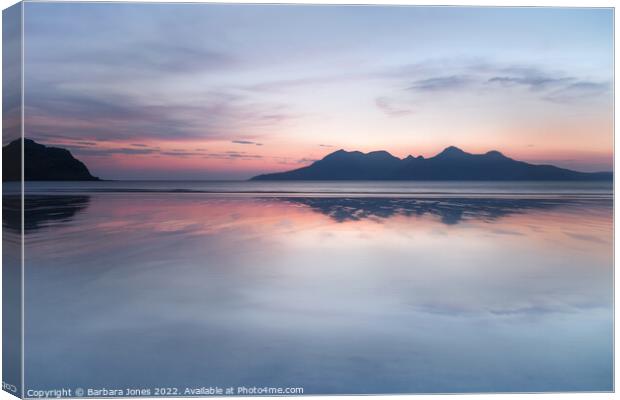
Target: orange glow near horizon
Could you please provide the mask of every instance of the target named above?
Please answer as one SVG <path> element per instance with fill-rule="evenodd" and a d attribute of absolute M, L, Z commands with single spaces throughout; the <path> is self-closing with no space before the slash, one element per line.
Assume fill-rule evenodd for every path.
<path fill-rule="evenodd" d="M 315 118 L 305 119 L 289 126 L 281 126 L 270 134 L 246 131 L 242 136 L 224 135 L 230 138 L 208 138 L 162 139 L 140 135 L 126 139 L 121 139 L 57 138 L 53 142 L 42 140 L 44 144 L 68 148 L 98 176 L 113 179 L 132 179 L 147 176 L 151 179 L 165 178 L 184 179 L 245 179 L 258 174 L 291 170 L 306 166 L 338 149 L 367 152 L 385 150 L 397 157 L 417 156 L 432 157 L 448 146 L 456 146 L 469 153 L 480 154 L 496 149 L 511 158 L 536 164 L 552 164 L 560 167 L 588 172 L 613 170 L 613 119 L 607 114 L 600 111 L 564 120 L 555 115 L 522 120 L 514 117 L 492 116 L 484 120 L 474 117 L 460 115 L 450 122 L 437 113 L 424 117 L 410 116 L 406 119 L 364 115 L 355 118 L 350 115 L 318 122 Z M 87 131 L 105 123 L 80 120 L 61 120 L 55 117 L 26 117 L 26 130 L 83 129 Z"/>
<path fill-rule="evenodd" d="M 109 156 L 86 155 L 81 157 L 94 172 L 112 165 L 117 169 L 129 172 L 134 171 L 162 171 L 183 173 L 185 171 L 195 172 L 226 173 L 232 172 L 250 177 L 256 174 L 290 170 L 304 167 L 338 149 L 334 148 L 327 150 L 318 150 L 308 149 L 308 153 L 288 154 L 284 152 L 274 154 L 258 151 L 251 153 L 244 152 L 234 153 L 228 153 L 224 152 L 214 158 L 210 156 L 194 155 L 181 157 L 170 154 L 137 154 L 133 155 L 119 154 L 113 154 Z M 611 170 L 613 163 L 613 153 L 609 153 L 585 151 L 549 151 L 527 148 L 510 152 L 502 150 L 505 155 L 511 158 L 535 164 L 550 164 L 578 170 Z M 400 158 L 406 157 L 409 153 L 395 151 L 388 148 L 388 152 Z M 440 152 L 441 149 L 423 153 L 423 157 L 431 157 Z M 465 151 L 478 154 L 486 152 L 460 147 Z M 368 152 L 373 150 L 361 149 L 360 151 Z M 252 158 L 258 155 L 262 158 Z M 177 146 L 173 149 L 182 149 Z M 168 151 L 162 147 L 163 152 Z M 344 149 L 350 151 L 354 149 Z"/>
<path fill-rule="evenodd" d="M 164 171 L 181 174 L 185 171 L 214 173 L 232 173 L 249 177 L 255 174 L 290 170 L 306 166 L 332 152 L 342 148 L 348 151 L 361 151 L 365 153 L 377 150 L 384 150 L 401 159 L 409 155 L 432 157 L 450 145 L 454 145 L 469 153 L 480 154 L 496 149 L 511 158 L 536 164 L 550 164 L 584 171 L 611 170 L 613 165 L 613 153 L 604 146 L 594 146 L 577 150 L 569 143 L 560 143 L 556 146 L 547 143 L 547 146 L 522 144 L 513 147 L 476 144 L 465 146 L 454 144 L 428 145 L 427 147 L 416 147 L 416 151 L 403 150 L 410 146 L 392 144 L 384 147 L 363 146 L 351 147 L 333 145 L 327 148 L 316 145 L 296 146 L 284 143 L 277 145 L 273 144 L 260 146 L 248 144 L 235 144 L 228 141 L 182 141 L 143 142 L 139 147 L 127 142 L 97 142 L 72 150 L 77 157 L 85 162 L 95 174 L 111 167 L 120 171 Z M 73 143 L 69 142 L 53 144 L 72 148 Z M 89 149 L 97 149 L 92 154 Z"/>

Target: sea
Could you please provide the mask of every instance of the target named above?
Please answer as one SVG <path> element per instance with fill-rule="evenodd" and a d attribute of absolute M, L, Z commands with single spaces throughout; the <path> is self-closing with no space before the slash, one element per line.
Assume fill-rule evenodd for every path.
<path fill-rule="evenodd" d="M 303 388 L 303 394 L 361 394 L 613 391 L 613 184 L 605 182 L 201 182 L 105 181 L 97 182 L 25 182 L 24 253 L 25 390 L 69 388 L 118 390 L 163 388 L 182 396 L 204 388 Z M 21 217 L 6 206 L 19 203 L 20 184 L 4 184 L 4 232 L 10 243 L 20 243 Z"/>

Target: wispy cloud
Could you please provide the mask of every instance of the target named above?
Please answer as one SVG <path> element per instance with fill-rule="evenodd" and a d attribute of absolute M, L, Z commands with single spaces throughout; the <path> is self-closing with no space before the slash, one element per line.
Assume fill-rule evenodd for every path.
<path fill-rule="evenodd" d="M 25 110 L 25 120 L 32 137 L 48 139 L 66 137 L 100 141 L 105 140 L 156 140 L 173 138 L 177 140 L 212 139 L 229 139 L 233 133 L 262 130 L 272 129 L 287 120 L 295 117 L 278 104 L 268 103 L 257 103 L 245 97 L 225 92 L 209 91 L 190 101 L 173 100 L 156 103 L 149 99 L 120 91 L 111 94 L 98 92 L 93 93 L 67 89 L 61 84 L 32 84 L 28 87 L 29 97 Z M 252 141 L 256 146 L 261 143 Z"/>
<path fill-rule="evenodd" d="M 493 77 L 488 80 L 489 83 L 498 83 L 504 85 L 521 85 L 526 86 L 533 90 L 542 90 L 547 88 L 551 86 L 555 86 L 563 84 L 574 80 L 574 78 L 560 78 L 538 77 L 525 77 L 503 76 L 499 76 L 497 77 Z"/>
<path fill-rule="evenodd" d="M 258 146 L 262 146 L 264 144 L 256 142 L 247 140 L 232 140 L 231 142 L 235 144 L 254 145 Z"/>
<path fill-rule="evenodd" d="M 501 67 L 497 68 L 493 71 L 496 75 L 488 79 L 488 83 L 506 86 L 513 86 L 517 85 L 524 86 L 533 91 L 539 91 L 565 85 L 575 81 L 576 78 L 569 76 L 557 71 L 546 71 L 540 68 L 529 66 L 516 66 Z"/>
<path fill-rule="evenodd" d="M 309 158 L 302 158 L 298 160 L 297 159 L 297 163 L 302 164 L 310 164 L 316 161 L 317 161 L 317 159 Z"/>
<path fill-rule="evenodd" d="M 611 90 L 611 84 L 607 82 L 598 82 L 580 81 L 560 88 L 547 94 L 543 99 L 556 103 L 572 103 L 586 100 L 606 94 L 609 94 Z"/>
<path fill-rule="evenodd" d="M 464 75 L 453 75 L 449 76 L 443 76 L 417 80 L 407 89 L 417 91 L 438 91 L 460 89 L 465 87 L 472 82 L 472 78 Z"/>
<path fill-rule="evenodd" d="M 62 145 L 72 151 L 75 155 L 82 156 L 104 157 L 112 155 L 160 156 L 178 157 L 183 158 L 193 157 L 211 159 L 236 160 L 253 160 L 265 158 L 263 155 L 244 152 L 242 151 L 229 150 L 216 152 L 209 152 L 205 149 L 183 149 L 179 148 L 171 149 L 162 149 L 159 147 L 153 147 L 145 145 L 135 146 L 137 144 L 131 144 L 127 147 L 117 147 L 101 146 L 96 143 L 93 145 L 86 145 L 82 144 L 78 141 L 67 141 Z"/>
<path fill-rule="evenodd" d="M 192 151 L 178 150 L 170 150 L 168 151 L 161 151 L 160 154 L 162 155 L 176 157 L 187 157 L 200 156 L 204 156 L 204 153 Z"/>
<path fill-rule="evenodd" d="M 248 153 L 244 152 L 230 151 L 226 151 L 224 152 L 219 152 L 209 153 L 203 156 L 206 158 L 223 159 L 234 160 L 252 160 L 265 158 L 261 155 Z"/>
<path fill-rule="evenodd" d="M 424 94 L 415 98 L 415 103 L 424 102 L 431 95 L 462 93 L 467 94 L 475 93 L 486 95 L 500 94 L 507 90 L 524 88 L 531 92 L 531 100 L 565 103 L 590 100 L 598 96 L 610 92 L 610 83 L 598 81 L 556 70 L 550 70 L 539 66 L 495 63 L 481 60 L 453 59 L 451 60 L 431 60 L 387 71 L 383 74 L 384 78 L 409 82 L 404 88 L 406 92 Z M 382 96 L 375 100 L 375 105 L 390 115 L 403 115 L 408 107 L 394 107 L 394 97 Z M 418 77 L 411 83 L 410 79 Z M 522 92 L 522 96 L 528 95 Z"/>
<path fill-rule="evenodd" d="M 26 61 L 29 73 L 25 90 L 29 94 L 25 106 L 25 120 L 31 137 L 48 142 L 65 138 L 79 138 L 89 141 L 121 141 L 136 140 L 136 144 L 161 140 L 189 141 L 196 140 L 230 140 L 236 136 L 261 137 L 262 132 L 271 132 L 297 116 L 291 113 L 286 104 L 261 98 L 240 90 L 234 85 L 213 84 L 209 79 L 216 75 L 225 75 L 246 69 L 249 64 L 243 60 L 244 56 L 209 40 L 195 40 L 187 33 L 199 28 L 201 18 L 186 14 L 185 23 L 197 24 L 191 28 L 164 13 L 138 13 L 136 22 L 129 23 L 126 15 L 112 12 L 113 7 L 101 8 L 76 6 L 71 8 L 75 13 L 62 10 L 55 19 L 45 18 L 42 11 L 38 12 L 35 21 L 27 28 L 30 46 Z M 93 29 L 91 25 L 117 28 L 107 30 Z M 87 39 L 80 38 L 75 32 L 83 32 Z M 76 12 L 83 17 L 73 17 Z"/>
<path fill-rule="evenodd" d="M 390 116 L 397 117 L 408 115 L 413 113 L 413 110 L 410 108 L 405 108 L 396 106 L 389 98 L 385 97 L 379 97 L 375 99 L 375 103 L 378 108 L 385 113 Z"/>
<path fill-rule="evenodd" d="M 66 147 L 78 156 L 108 156 L 117 154 L 132 155 L 146 155 L 159 154 L 161 150 L 152 148 L 141 148 L 123 147 L 105 148 L 101 147 L 81 146 L 73 144 L 65 144 L 64 146 Z"/>

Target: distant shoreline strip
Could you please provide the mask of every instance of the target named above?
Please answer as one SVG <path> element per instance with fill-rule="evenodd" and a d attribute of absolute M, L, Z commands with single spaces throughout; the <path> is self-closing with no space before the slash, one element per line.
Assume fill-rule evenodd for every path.
<path fill-rule="evenodd" d="M 229 190 L 163 189 L 103 188 L 40 188 L 42 189 L 26 190 L 25 194 L 31 196 L 75 193 L 88 194 L 133 194 L 204 194 L 220 196 L 229 196 L 234 195 L 256 197 L 278 197 L 282 196 L 303 197 L 402 197 L 410 198 L 421 197 L 427 198 L 432 197 L 448 197 L 453 198 L 464 197 L 469 198 L 473 197 L 478 198 L 490 197 L 497 198 L 531 198 L 552 199 L 556 198 L 577 199 L 613 199 L 613 192 L 501 192 L 469 192 L 447 191 L 427 191 L 423 192 L 403 191 L 351 191 L 343 192 L 326 190 L 322 191 L 285 191 Z M 13 193 L 5 192 L 6 196 Z"/>

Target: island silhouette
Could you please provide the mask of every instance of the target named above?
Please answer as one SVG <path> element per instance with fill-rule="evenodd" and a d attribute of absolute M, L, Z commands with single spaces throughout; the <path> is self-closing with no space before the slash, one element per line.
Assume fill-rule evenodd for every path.
<path fill-rule="evenodd" d="M 37 143 L 33 140 L 24 138 L 23 142 L 24 168 L 24 180 L 31 181 L 96 181 L 100 179 L 91 174 L 85 164 L 75 158 L 67 149 L 56 147 L 50 147 Z M 2 148 L 3 163 L 3 181 L 18 181 L 22 179 L 21 172 L 21 164 L 22 150 L 21 139 L 17 139 Z"/>
<path fill-rule="evenodd" d="M 409 180 L 440 181 L 444 180 L 459 181 L 570 181 L 613 180 L 613 172 L 601 172 L 587 173 L 562 168 L 551 165 L 537 165 L 512 159 L 497 151 L 492 151 L 482 154 L 471 154 L 451 145 L 431 158 L 409 156 L 401 159 L 385 151 L 376 151 L 365 153 L 358 151 L 346 151 L 341 149 L 330 154 L 308 166 L 286 172 L 272 173 L 255 176 L 250 180 L 259 181 L 311 180 Z"/>

